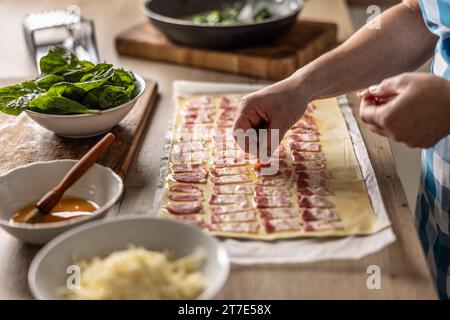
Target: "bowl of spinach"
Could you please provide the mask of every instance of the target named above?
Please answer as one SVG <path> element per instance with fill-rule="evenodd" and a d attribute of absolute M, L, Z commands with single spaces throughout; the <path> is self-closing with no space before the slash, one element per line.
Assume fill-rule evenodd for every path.
<path fill-rule="evenodd" d="M 62 47 L 52 47 L 47 54 L 40 59 L 41 74 L 38 78 L 6 87 L 0 88 L 0 111 L 6 114 L 16 116 L 24 112 L 32 119 L 45 128 L 62 136 L 77 138 L 94 136 L 108 131 L 122 120 L 132 108 L 145 89 L 145 81 L 139 76 L 123 69 L 117 68 L 107 63 L 94 64 L 88 61 L 79 60 L 74 54 Z"/>

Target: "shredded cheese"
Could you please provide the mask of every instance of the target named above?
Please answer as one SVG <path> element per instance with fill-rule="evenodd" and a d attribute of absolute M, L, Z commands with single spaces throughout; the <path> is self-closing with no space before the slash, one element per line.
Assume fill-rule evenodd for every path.
<path fill-rule="evenodd" d="M 81 268 L 80 289 L 63 289 L 63 295 L 70 299 L 97 300 L 160 299 L 192 299 L 198 296 L 204 289 L 206 281 L 203 275 L 198 269 L 204 257 L 201 253 L 195 253 L 177 260 L 172 260 L 169 252 L 162 252 L 150 251 L 143 248 L 131 247 L 125 250 L 116 251 L 104 258 L 96 257 L 90 260 L 82 260 L 75 263 Z"/>

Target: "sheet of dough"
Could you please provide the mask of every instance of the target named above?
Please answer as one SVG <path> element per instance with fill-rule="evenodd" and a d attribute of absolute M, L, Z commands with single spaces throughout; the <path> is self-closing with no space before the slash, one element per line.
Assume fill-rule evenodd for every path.
<path fill-rule="evenodd" d="M 327 169 L 333 175 L 328 185 L 333 189 L 336 195 L 327 197 L 336 205 L 335 211 L 339 214 L 344 228 L 339 230 L 332 230 L 308 232 L 304 231 L 291 231 L 272 233 L 266 233 L 262 223 L 257 234 L 221 232 L 210 231 L 210 233 L 221 237 L 248 239 L 268 240 L 307 237 L 339 237 L 353 235 L 367 235 L 375 233 L 389 226 L 390 222 L 379 219 L 374 212 L 362 177 L 361 170 L 356 157 L 347 127 L 336 98 L 313 102 L 316 108 L 314 114 L 320 133 L 320 143 L 326 159 Z M 180 114 L 184 107 L 187 99 L 198 98 L 200 95 L 178 96 L 177 105 L 172 132 L 176 132 L 181 120 Z M 208 201 L 211 193 L 211 184 L 209 180 L 206 185 L 200 185 L 206 197 L 203 203 L 205 210 L 204 218 L 209 221 L 210 213 Z M 164 194 L 161 203 L 160 216 L 169 218 L 170 214 L 163 208 L 169 202 Z M 291 200 L 297 207 L 296 187 L 292 183 L 291 189 L 292 195 Z M 207 94 L 214 100 L 217 107 L 221 94 Z M 168 175 L 166 179 L 165 191 L 174 183 Z M 172 140 L 170 146 L 170 154 L 174 140 Z M 247 165 L 251 173 L 252 165 Z M 251 194 L 247 200 L 251 204 Z M 168 166 L 170 166 L 171 160 L 170 155 Z M 288 155 L 288 163 L 291 157 Z M 209 162 L 206 167 L 210 168 Z"/>

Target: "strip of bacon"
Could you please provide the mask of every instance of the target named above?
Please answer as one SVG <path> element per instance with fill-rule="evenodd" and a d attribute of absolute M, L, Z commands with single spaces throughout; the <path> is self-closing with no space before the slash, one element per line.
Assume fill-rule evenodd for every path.
<path fill-rule="evenodd" d="M 269 209 L 259 209 L 258 212 L 262 218 L 269 219 L 273 219 L 290 218 L 299 217 L 299 213 L 297 210 L 290 208 L 271 208 Z"/>
<path fill-rule="evenodd" d="M 234 123 L 234 120 L 230 121 L 231 120 L 218 120 L 216 123 L 217 127 L 222 128 L 229 128 L 233 127 Z"/>
<path fill-rule="evenodd" d="M 168 194 L 167 197 L 170 200 L 176 202 L 187 202 L 198 201 L 202 199 L 202 195 L 188 194 Z"/>
<path fill-rule="evenodd" d="M 254 192 L 256 196 L 269 196 L 286 197 L 290 197 L 292 194 L 288 188 L 284 187 L 271 187 L 255 186 L 254 188 Z"/>
<path fill-rule="evenodd" d="M 204 166 L 201 164 L 174 164 L 176 165 L 172 165 L 172 172 L 176 173 L 180 173 L 195 172 L 205 171 Z"/>
<path fill-rule="evenodd" d="M 298 199 L 300 208 L 301 207 L 308 208 L 333 208 L 335 207 L 334 203 L 325 197 L 316 195 L 308 196 L 299 195 Z"/>
<path fill-rule="evenodd" d="M 230 195 L 212 194 L 210 198 L 210 204 L 220 205 L 229 204 L 242 203 L 247 201 L 247 199 L 245 195 L 239 194 Z"/>
<path fill-rule="evenodd" d="M 331 221 L 338 221 L 341 219 L 340 218 L 337 213 L 333 210 L 328 209 L 310 208 L 300 208 L 300 214 L 302 218 L 303 221 L 316 221 L 320 220 Z"/>
<path fill-rule="evenodd" d="M 300 142 L 317 142 L 319 141 L 319 137 L 315 134 L 307 133 L 304 133 L 300 134 L 289 134 L 288 137 L 289 140 L 295 142 L 295 141 Z"/>
<path fill-rule="evenodd" d="M 256 221 L 257 216 L 254 210 L 250 211 L 247 211 L 243 212 L 235 213 L 220 215 L 212 215 L 211 217 L 211 221 L 212 223 L 231 222 L 245 222 Z"/>
<path fill-rule="evenodd" d="M 251 186 L 247 185 L 216 185 L 214 186 L 213 187 L 213 192 L 217 194 L 246 194 L 248 195 L 253 193 Z"/>
<path fill-rule="evenodd" d="M 242 223 L 238 222 L 240 223 L 214 223 L 209 226 L 211 231 L 223 232 L 236 233 L 241 233 L 254 234 L 258 233 L 259 228 L 259 224 L 257 223 Z"/>
<path fill-rule="evenodd" d="M 196 185 L 188 184 L 173 184 L 169 189 L 169 191 L 174 192 L 186 193 L 198 195 L 199 194 L 203 194 L 202 190 L 197 186 Z"/>
<path fill-rule="evenodd" d="M 292 203 L 291 202 L 288 198 L 278 197 L 253 197 L 253 199 L 254 203 L 257 208 L 273 208 L 288 207 L 292 207 Z"/>
<path fill-rule="evenodd" d="M 324 160 L 325 160 L 325 157 L 323 153 L 321 152 L 306 152 L 298 151 L 294 150 L 293 152 L 292 150 L 292 157 L 294 161 L 298 162 L 305 161 Z"/>
<path fill-rule="evenodd" d="M 241 174 L 246 175 L 248 174 L 248 170 L 244 167 L 225 167 L 223 168 L 214 168 L 210 169 L 210 173 L 215 176 L 218 177 L 224 176 L 237 175 Z"/>
<path fill-rule="evenodd" d="M 214 160 L 213 165 L 216 167 L 229 167 L 246 165 L 248 161 L 247 159 L 227 158 L 220 158 Z"/>
<path fill-rule="evenodd" d="M 200 171 L 198 172 L 194 172 L 178 173 L 172 174 L 172 178 L 177 181 L 179 182 L 194 183 L 206 183 L 207 172 L 205 171 Z"/>
<path fill-rule="evenodd" d="M 325 168 L 326 166 L 324 161 L 320 160 L 315 160 L 311 161 L 304 162 L 298 163 L 300 162 L 295 162 L 291 164 L 293 168 L 294 168 L 296 172 L 301 171 L 316 170 L 320 170 Z"/>
<path fill-rule="evenodd" d="M 201 142 L 187 142 L 189 143 L 185 143 L 177 144 L 173 145 L 173 150 L 172 152 L 180 154 L 184 153 L 195 152 L 204 152 L 208 150 L 208 147 L 206 146 Z"/>
<path fill-rule="evenodd" d="M 267 233 L 282 232 L 291 231 L 295 231 L 300 230 L 300 225 L 297 219 L 277 219 L 275 220 L 266 220 L 265 223 L 265 229 Z"/>
<path fill-rule="evenodd" d="M 313 152 L 320 152 L 321 150 L 321 145 L 316 143 L 295 142 L 294 142 L 291 142 L 290 145 L 291 150 Z"/>
<path fill-rule="evenodd" d="M 219 103 L 220 108 L 229 109 L 227 108 L 236 109 L 239 107 L 239 103 L 240 99 L 238 96 L 222 96 Z"/>
<path fill-rule="evenodd" d="M 251 180 L 249 176 L 240 174 L 242 175 L 224 176 L 220 177 L 210 176 L 210 181 L 214 184 L 219 185 L 237 183 L 243 183 L 250 182 Z"/>
<path fill-rule="evenodd" d="M 307 232 L 321 231 L 332 230 L 336 230 L 343 229 L 344 227 L 342 223 L 333 221 L 332 222 L 321 220 L 317 220 L 319 221 L 312 221 L 304 222 L 302 226 L 303 226 L 303 229 Z"/>
<path fill-rule="evenodd" d="M 258 177 L 255 182 L 255 185 L 260 186 L 283 186 L 290 185 L 290 182 L 289 182 L 284 179 L 278 177 L 262 176 L 263 177 Z"/>
<path fill-rule="evenodd" d="M 177 214 L 196 214 L 203 213 L 203 207 L 201 202 L 193 202 L 189 203 L 181 203 L 183 204 L 175 203 L 170 203 L 165 207 L 170 213 Z"/>
<path fill-rule="evenodd" d="M 197 153 L 199 152 L 191 153 L 173 153 L 172 151 L 171 158 L 173 163 L 176 164 L 193 164 L 197 163 L 198 164 L 206 162 L 208 159 L 208 154 L 206 153 Z"/>
<path fill-rule="evenodd" d="M 326 187 L 326 180 L 324 179 L 298 179 L 297 182 L 297 188 L 300 189 L 309 187 L 313 188 L 317 188 Z"/>
<path fill-rule="evenodd" d="M 244 211 L 251 209 L 248 203 L 244 202 L 242 203 L 231 205 L 227 205 L 217 206 L 215 207 L 211 206 L 210 209 L 212 214 L 226 214 L 239 212 Z"/>

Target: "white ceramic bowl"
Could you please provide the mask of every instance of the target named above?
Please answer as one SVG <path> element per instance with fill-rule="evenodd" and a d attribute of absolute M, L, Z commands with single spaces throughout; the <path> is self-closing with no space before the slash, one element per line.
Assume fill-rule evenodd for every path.
<path fill-rule="evenodd" d="M 56 160 L 47 162 L 37 162 L 14 169 L 0 176 L 0 226 L 9 233 L 15 237 L 28 243 L 37 244 L 44 244 L 56 236 L 65 231 L 87 221 L 103 217 L 110 208 L 119 198 L 123 189 L 122 179 L 109 168 L 96 164 L 88 170 L 83 177 L 68 190 L 65 195 L 80 197 L 95 202 L 100 208 L 95 211 L 93 216 L 78 218 L 60 222 L 40 224 L 26 224 L 14 223 L 9 221 L 13 214 L 22 207 L 37 200 L 56 185 L 76 162 L 76 160 Z"/>
<path fill-rule="evenodd" d="M 139 98 L 145 90 L 145 82 L 143 78 L 135 74 L 136 79 L 139 84 L 139 92 L 133 99 L 123 104 L 110 109 L 104 110 L 98 115 L 88 114 L 66 115 L 55 115 L 42 113 L 26 110 L 26 113 L 30 118 L 43 127 L 61 136 L 72 138 L 82 138 L 95 136 L 107 132 L 121 121 L 131 110 Z"/>
<path fill-rule="evenodd" d="M 205 254 L 205 261 L 201 269 L 207 280 L 207 287 L 197 299 L 213 299 L 221 289 L 226 281 L 229 271 L 229 258 L 225 248 L 218 240 L 195 227 L 171 220 L 139 215 L 116 218 L 109 218 L 102 221 L 87 224 L 68 231 L 49 242 L 35 257 L 31 264 L 28 275 L 28 283 L 34 297 L 38 299 L 62 299 L 57 293 L 57 288 L 64 287 L 69 276 L 66 272 L 68 266 L 72 264 L 74 255 L 80 259 L 89 259 L 97 256 L 101 257 L 117 250 L 125 249 L 131 244 L 144 247 L 149 250 L 170 250 L 178 257 L 189 255 L 199 249 Z"/>

